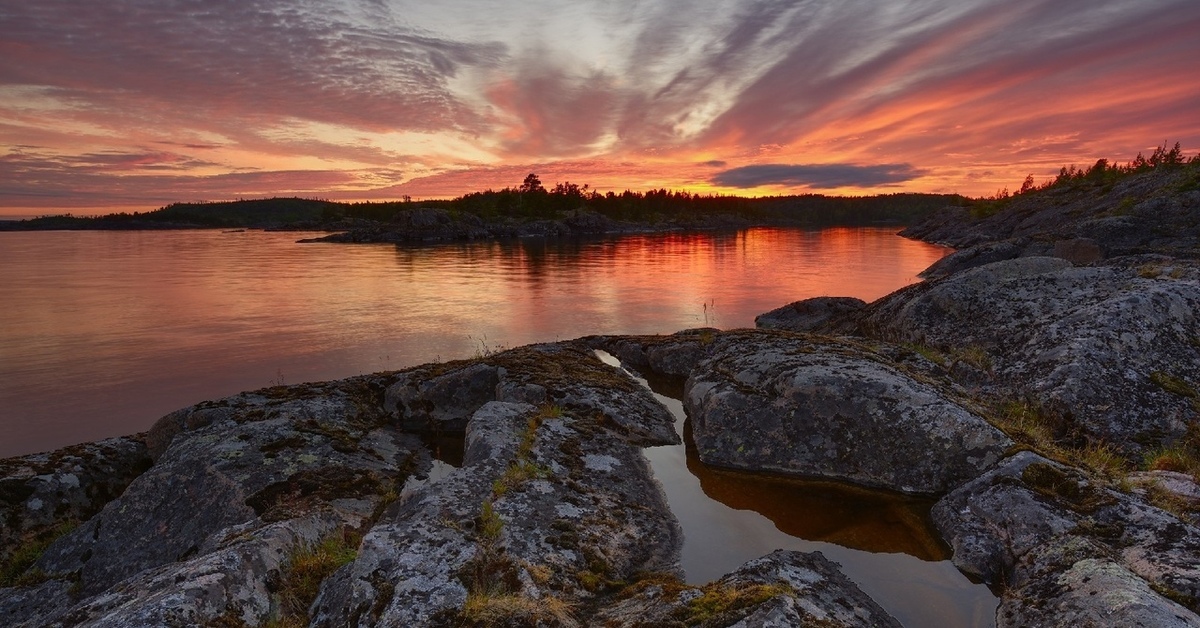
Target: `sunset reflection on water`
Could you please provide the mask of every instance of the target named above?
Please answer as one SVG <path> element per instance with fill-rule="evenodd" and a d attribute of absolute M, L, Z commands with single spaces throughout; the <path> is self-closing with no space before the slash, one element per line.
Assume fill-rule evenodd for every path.
<path fill-rule="evenodd" d="M 723 233 L 641 235 L 592 239 L 534 239 L 421 246 L 295 244 L 303 234 L 247 231 L 0 233 L 0 404 L 0 457 L 144 430 L 163 414 L 190 404 L 272 384 L 331 379 L 461 357 L 499 348 L 601 333 L 665 333 L 705 325 L 727 328 L 751 326 L 756 315 L 798 299 L 823 295 L 856 296 L 870 301 L 916 280 L 916 275 L 948 250 L 894 236 L 895 228 L 843 228 L 818 231 L 760 229 Z"/>

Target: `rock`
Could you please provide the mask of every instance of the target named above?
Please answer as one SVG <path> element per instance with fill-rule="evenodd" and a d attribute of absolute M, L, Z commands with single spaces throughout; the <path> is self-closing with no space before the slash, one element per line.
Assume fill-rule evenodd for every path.
<path fill-rule="evenodd" d="M 1052 544 L 1035 550 L 1027 559 L 1018 582 L 1004 597 L 997 613 L 997 628 L 1036 626 L 1069 628 L 1079 626 L 1127 626 L 1177 628 L 1200 626 L 1200 616 L 1156 593 L 1145 581 L 1115 562 L 1106 558 L 1102 550 L 1076 537 L 1061 544 Z"/>
<path fill-rule="evenodd" d="M 597 617 L 597 624 L 614 627 L 693 625 L 701 622 L 705 626 L 774 626 L 897 627 L 901 625 L 840 572 L 837 564 L 827 559 L 819 552 L 808 553 L 778 550 L 769 555 L 749 561 L 734 572 L 705 587 L 692 587 L 669 581 L 636 583 L 632 588 L 636 593 L 605 609 Z"/>
<path fill-rule="evenodd" d="M 986 473 L 943 497 L 933 508 L 931 516 L 935 525 L 953 549 L 953 561 L 959 570 L 988 584 L 1001 585 L 1012 572 L 1018 559 L 1033 549 L 1069 532 L 1076 526 L 1077 520 L 1067 512 L 1039 498 L 1034 490 L 1018 486 L 1024 470 L 1032 464 L 1050 465 L 1049 461 L 1031 452 L 1021 452 L 1004 461 L 1003 465 Z M 1079 481 L 1072 477 L 1069 482 Z"/>
<path fill-rule="evenodd" d="M 943 277 L 971 268 L 1020 257 L 1027 242 L 1021 241 L 1003 241 L 1003 242 L 983 244 L 958 250 L 938 260 L 918 275 L 926 279 L 935 279 Z"/>
<path fill-rule="evenodd" d="M 671 413 L 647 390 L 624 372 L 603 363 L 586 343 L 581 341 L 534 345 L 508 351 L 489 357 L 488 362 L 501 368 L 501 384 L 498 388 L 497 400 L 530 402 L 558 406 L 564 410 L 597 418 L 631 444 L 645 446 L 676 444 L 680 442 Z"/>
<path fill-rule="evenodd" d="M 451 620 L 470 622 L 488 616 L 496 626 L 509 621 L 531 626 L 539 620 L 559 625 L 575 625 L 566 609 L 641 571 L 678 571 L 680 531 L 639 449 L 593 419 L 567 411 L 558 414 L 521 403 L 488 402 L 469 420 L 464 466 L 393 507 L 364 538 L 359 558 L 328 580 L 314 606 L 313 626 L 380 625 L 428 626 Z"/>
<path fill-rule="evenodd" d="M 0 565 L 8 560 L 17 546 L 49 540 L 50 536 L 86 520 L 123 492 L 130 482 L 147 469 L 151 462 L 144 442 L 137 436 L 114 438 L 73 446 L 50 452 L 0 460 L 0 522 Z"/>
<path fill-rule="evenodd" d="M 908 493 L 939 494 L 973 478 L 1000 460 L 1012 441 L 996 429 L 952 400 L 948 388 L 912 377 L 876 353 L 853 343 L 776 333 L 747 333 L 721 335 L 708 359 L 695 369 L 685 385 L 685 402 L 699 456 L 707 464 L 752 470 L 835 479 Z"/>
<path fill-rule="evenodd" d="M 273 583 L 278 573 L 286 568 L 287 561 L 299 548 L 316 545 L 324 538 L 356 524 L 357 520 L 342 513 L 323 512 L 257 527 L 234 528 L 238 533 L 227 535 L 216 549 L 196 559 L 172 563 L 140 573 L 101 595 L 90 597 L 60 616 L 64 625 L 84 624 L 98 628 L 124 628 L 130 626 L 180 626 L 213 625 L 219 622 L 259 625 L 275 613 L 278 603 L 274 598 Z"/>
<path fill-rule="evenodd" d="M 1102 487 L 1079 471 L 1047 460 L 1030 452 L 1021 452 L 991 471 L 946 495 L 931 511 L 932 520 L 953 548 L 953 562 L 964 572 L 1006 590 L 1000 613 L 1001 625 L 1021 626 L 1088 618 L 1108 616 L 1125 617 L 1117 625 L 1197 625 L 1200 596 L 1200 569 L 1193 559 L 1200 550 L 1200 530 L 1132 496 Z M 1108 593 L 1097 595 L 1097 584 Z"/>
<path fill-rule="evenodd" d="M 75 601 L 71 591 L 72 583 L 66 580 L 49 580 L 34 585 L 14 588 L 0 588 L 0 625 L 12 628 L 41 628 L 45 626 L 63 625 L 59 621 Z"/>
<path fill-rule="evenodd" d="M 76 605 L 66 616 L 71 624 L 84 620 L 100 625 L 179 625 L 210 622 L 231 611 L 252 624 L 267 619 L 274 607 L 264 593 L 269 576 L 296 546 L 312 543 L 317 536 L 364 524 L 388 492 L 397 491 L 409 472 L 430 464 L 423 443 L 386 425 L 383 413 L 367 409 L 362 379 L 331 385 L 279 387 L 204 404 L 191 410 L 229 418 L 176 434 L 154 465 L 86 523 L 53 543 L 33 566 L 52 580 L 72 579 Z M 172 415 L 170 425 L 187 416 L 186 412 Z M 0 609 L 10 603 L 0 594 Z"/>
<path fill-rule="evenodd" d="M 860 299 L 849 297 L 816 297 L 795 302 L 755 317 L 755 327 L 766 329 L 780 329 L 801 332 L 815 331 L 829 324 L 831 320 L 843 318 L 847 314 L 860 310 L 867 304 Z"/>
<path fill-rule="evenodd" d="M 459 368 L 450 368 L 444 373 L 432 376 L 427 369 L 417 369 L 401 374 L 396 381 L 387 388 L 384 404 L 384 410 L 394 414 L 400 426 L 406 430 L 443 431 L 463 431 L 470 416 L 481 406 L 496 397 L 496 387 L 500 381 L 497 367 L 482 363 L 469 363 Z"/>
<path fill-rule="evenodd" d="M 949 354 L 971 351 L 987 356 L 995 388 L 987 392 L 1001 397 L 1032 398 L 1084 434 L 1116 445 L 1132 456 L 1180 437 L 1190 424 L 1200 420 L 1196 398 L 1200 385 L 1193 375 L 1200 372 L 1200 283 L 1190 277 L 1193 263 L 1177 260 L 1131 268 L 1119 259 L 1112 265 L 1077 268 L 1060 258 L 1028 257 L 993 263 L 906 288 L 869 305 L 858 319 L 858 332 L 875 338 L 933 346 Z"/>
<path fill-rule="evenodd" d="M 1094 240 L 1090 238 L 1075 238 L 1064 240 L 1060 240 L 1054 243 L 1053 256 L 1067 260 L 1076 265 L 1088 265 L 1104 259 L 1105 255 L 1103 248 Z"/>
<path fill-rule="evenodd" d="M 548 404 L 600 414 L 624 431 L 629 441 L 645 445 L 673 444 L 680 441 L 674 429 L 674 418 L 648 392 L 625 374 L 602 363 L 586 343 L 582 341 L 525 346 L 466 361 L 421 366 L 399 374 L 385 392 L 384 407 L 404 429 L 428 432 L 462 432 L 468 418 L 487 402 L 500 400 L 538 405 Z"/>
<path fill-rule="evenodd" d="M 623 365 L 645 374 L 652 374 L 675 378 L 686 378 L 697 364 L 708 354 L 714 339 L 722 333 L 714 328 L 700 328 L 686 330 L 667 335 L 645 336 L 598 336 L 580 339 L 594 348 L 607 351 L 619 359 Z"/>

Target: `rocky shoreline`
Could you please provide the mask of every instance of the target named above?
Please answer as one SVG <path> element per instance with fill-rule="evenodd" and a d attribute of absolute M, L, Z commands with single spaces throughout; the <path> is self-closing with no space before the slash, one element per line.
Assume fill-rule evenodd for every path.
<path fill-rule="evenodd" d="M 707 465 L 837 481 L 936 498 L 932 521 L 962 573 L 990 585 L 1000 598 L 997 626 L 1200 626 L 1200 495 L 1194 462 L 1200 455 L 1200 272 L 1194 236 L 1146 237 L 1072 229 L 1065 217 L 1032 235 L 1006 227 L 1030 219 L 1021 206 L 986 229 L 962 217 L 954 235 L 944 215 L 909 232 L 931 238 L 981 238 L 930 269 L 928 280 L 869 303 L 843 298 L 811 298 L 760 316 L 755 330 L 690 330 L 667 336 L 594 336 L 325 383 L 272 387 L 186 408 L 165 416 L 144 434 L 0 461 L 0 624 L 18 626 L 900 626 L 821 553 L 774 552 L 704 586 L 685 584 L 679 564 L 682 533 L 640 449 L 679 441 L 672 416 L 642 385 L 596 356 L 601 349 L 639 373 L 680 382 L 698 456 Z M 1200 192 L 1186 191 L 1159 196 L 1183 224 L 1200 216 Z M 436 445 L 449 442 L 463 448 L 454 468 L 438 460 Z M 1036 212 L 1073 211 L 1049 198 Z"/>

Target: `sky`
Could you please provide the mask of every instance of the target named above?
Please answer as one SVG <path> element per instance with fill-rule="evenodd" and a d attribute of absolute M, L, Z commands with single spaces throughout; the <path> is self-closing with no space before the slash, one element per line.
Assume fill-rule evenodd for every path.
<path fill-rule="evenodd" d="M 1188 155 L 1200 151 L 1200 2 L 1193 0 L 630 0 L 489 2 L 481 0 L 40 0 L 0 5 L 0 216 L 151 210 L 173 202 L 290 196 L 355 201 L 454 197 L 475 190 L 515 187 L 532 171 L 548 184 L 567 181 L 605 191 L 668 189 L 751 196 L 809 193 L 852 195 L 936 191 L 981 196 L 1019 187 L 1027 175 L 1049 180 L 1063 165 L 1089 165 L 1100 157 L 1121 162 L 1178 140 Z"/>

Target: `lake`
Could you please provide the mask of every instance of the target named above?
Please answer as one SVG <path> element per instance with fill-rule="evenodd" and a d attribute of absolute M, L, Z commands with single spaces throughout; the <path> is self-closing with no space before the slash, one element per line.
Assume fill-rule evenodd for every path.
<path fill-rule="evenodd" d="M 491 352 L 505 347 L 598 334 L 669 333 L 696 326 L 751 327 L 755 315 L 802 298 L 827 295 L 875 299 L 916 280 L 918 273 L 950 250 L 894 236 L 895 228 L 839 228 L 814 231 L 764 228 L 725 233 L 635 235 L 592 239 L 462 243 L 426 246 L 297 244 L 306 234 L 252 231 L 84 232 L 0 233 L 0 458 L 145 430 L 160 416 L 185 405 L 270 385 L 332 379 Z M 684 531 L 683 564 L 689 582 L 706 582 L 778 547 L 820 552 L 842 564 L 846 574 L 907 625 L 993 626 L 996 599 L 984 586 L 973 584 L 954 568 L 927 521 L 929 502 L 828 484 L 795 481 L 709 469 L 685 446 L 651 448 L 645 452 Z M 654 391 L 675 415 L 681 433 L 687 429 L 677 391 Z"/>
<path fill-rule="evenodd" d="M 839 228 L 814 231 L 763 228 L 725 233 L 640 235 L 597 239 L 482 242 L 399 248 L 392 245 L 296 244 L 306 234 L 248 231 L 0 232 L 0 458 L 146 430 L 159 416 L 193 403 L 275 384 L 332 379 L 450 359 L 533 342 L 563 340 L 589 334 L 668 333 L 697 326 L 752 327 L 755 315 L 801 298 L 835 294 L 872 300 L 907 284 L 948 249 L 895 237 L 895 228 Z"/>

